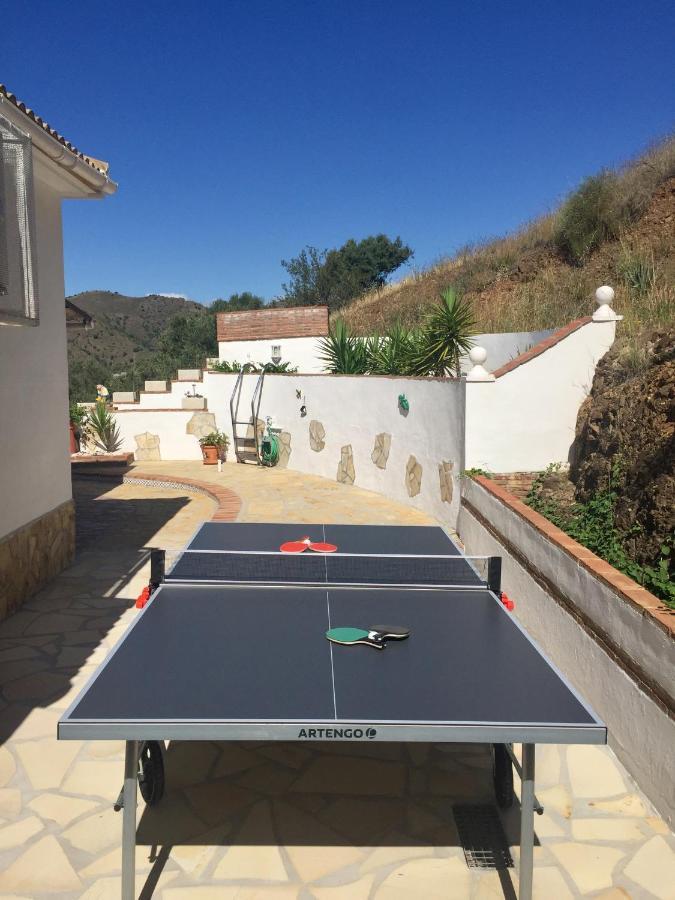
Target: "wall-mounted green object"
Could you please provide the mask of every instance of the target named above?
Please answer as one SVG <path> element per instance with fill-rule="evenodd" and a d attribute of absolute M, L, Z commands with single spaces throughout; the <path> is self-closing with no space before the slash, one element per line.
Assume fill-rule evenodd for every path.
<path fill-rule="evenodd" d="M 398 396 L 398 404 L 401 409 L 405 411 L 409 411 L 409 402 L 404 393 Z"/>

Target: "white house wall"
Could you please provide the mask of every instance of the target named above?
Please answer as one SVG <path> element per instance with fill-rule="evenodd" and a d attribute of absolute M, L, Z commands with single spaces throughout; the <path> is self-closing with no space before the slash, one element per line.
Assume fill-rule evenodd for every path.
<path fill-rule="evenodd" d="M 241 341 L 219 341 L 219 357 L 221 361 L 244 363 L 249 362 L 258 363 L 266 363 L 271 361 L 272 346 L 278 344 L 281 348 L 281 356 L 282 362 L 289 362 L 292 367 L 297 367 L 300 373 L 320 373 L 324 371 L 323 365 L 318 359 L 318 343 L 320 339 L 316 337 L 296 337 L 288 338 Z"/>
<path fill-rule="evenodd" d="M 71 498 L 68 422 L 68 391 L 62 238 L 60 197 L 50 186 L 40 180 L 40 167 L 35 166 L 38 290 L 40 320 L 38 326 L 0 326 L 0 459 L 3 465 L 0 480 L 0 538 L 49 512 Z"/>
<path fill-rule="evenodd" d="M 552 462 L 566 462 L 574 438 L 578 409 L 591 390 L 596 364 L 613 344 L 616 322 L 589 322 L 544 352 L 491 382 L 467 382 L 466 468 L 480 468 L 493 472 L 534 471 L 543 469 Z M 491 369 L 489 357 L 486 366 Z"/>

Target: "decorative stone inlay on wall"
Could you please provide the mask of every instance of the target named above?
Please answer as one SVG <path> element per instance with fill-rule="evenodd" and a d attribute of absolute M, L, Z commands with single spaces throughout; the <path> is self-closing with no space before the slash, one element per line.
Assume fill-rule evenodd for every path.
<path fill-rule="evenodd" d="M 441 500 L 448 503 L 452 502 L 454 486 L 453 476 L 454 462 L 450 461 L 442 461 L 439 465 L 439 476 Z"/>
<path fill-rule="evenodd" d="M 186 434 L 190 434 L 198 438 L 204 437 L 216 430 L 216 423 L 215 414 L 210 412 L 195 412 L 186 425 Z"/>
<path fill-rule="evenodd" d="M 136 460 L 161 460 L 160 447 L 160 439 L 159 435 L 154 435 L 146 431 L 145 433 L 135 436 L 137 447 L 134 453 Z"/>
<path fill-rule="evenodd" d="M 75 526 L 74 503 L 70 500 L 9 535 L 0 542 L 0 621 L 15 612 L 23 602 L 72 562 L 75 550 Z"/>
<path fill-rule="evenodd" d="M 309 422 L 309 440 L 311 449 L 318 453 L 325 448 L 325 430 L 323 424 L 315 419 Z"/>
<path fill-rule="evenodd" d="M 277 466 L 281 468 L 287 468 L 292 450 L 291 443 L 291 433 L 286 431 L 282 431 L 277 435 L 278 443 L 278 461 Z"/>
<path fill-rule="evenodd" d="M 259 444 L 262 440 L 264 435 L 266 424 L 264 420 L 257 418 L 256 423 Z M 249 421 L 247 426 L 246 437 L 247 440 L 253 440 L 255 437 L 254 426 L 253 421 Z"/>
<path fill-rule="evenodd" d="M 337 470 L 337 482 L 348 484 L 353 484 L 355 480 L 355 470 L 353 458 L 352 445 L 346 445 L 341 448 L 341 456 Z"/>
<path fill-rule="evenodd" d="M 385 433 L 380 433 L 375 436 L 374 448 L 371 454 L 371 458 L 374 464 L 379 468 L 384 470 L 386 467 L 391 446 L 391 434 Z"/>
<path fill-rule="evenodd" d="M 416 459 L 414 455 L 411 455 L 406 466 L 406 475 L 405 479 L 408 496 L 413 497 L 420 493 L 422 476 L 422 466 Z"/>

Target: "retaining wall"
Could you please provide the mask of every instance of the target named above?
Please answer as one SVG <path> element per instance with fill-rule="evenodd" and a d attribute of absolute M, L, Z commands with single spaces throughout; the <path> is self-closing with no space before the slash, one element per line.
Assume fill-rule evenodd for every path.
<path fill-rule="evenodd" d="M 458 519 L 458 531 L 468 554 L 503 556 L 503 588 L 516 603 L 515 613 L 526 629 L 607 724 L 611 747 L 671 827 L 675 822 L 675 783 L 672 772 L 675 730 L 675 613 L 645 590 L 574 541 L 500 487 L 481 477 L 462 480 L 462 504 Z"/>

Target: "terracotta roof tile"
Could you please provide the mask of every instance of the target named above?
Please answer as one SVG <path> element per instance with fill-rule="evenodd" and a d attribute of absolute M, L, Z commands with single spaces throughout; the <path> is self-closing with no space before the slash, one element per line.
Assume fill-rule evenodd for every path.
<path fill-rule="evenodd" d="M 59 143 L 80 159 L 97 171 L 105 175 L 108 175 L 109 164 L 105 162 L 86 155 L 59 133 L 15 95 L 8 90 L 5 85 L 0 83 L 0 95 L 21 111 Z"/>

